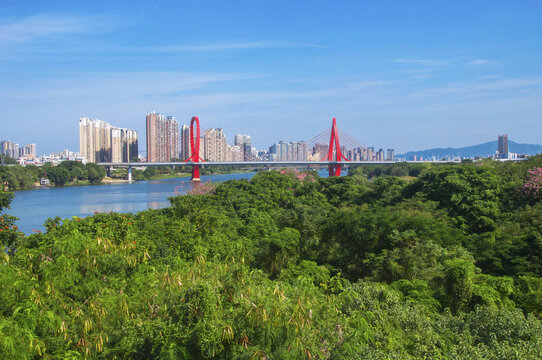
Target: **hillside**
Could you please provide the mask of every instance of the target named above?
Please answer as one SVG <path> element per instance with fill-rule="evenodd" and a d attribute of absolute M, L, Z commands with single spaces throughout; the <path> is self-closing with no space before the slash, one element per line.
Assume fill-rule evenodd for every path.
<path fill-rule="evenodd" d="M 493 141 L 471 146 L 459 148 L 438 148 L 416 151 L 411 151 L 404 154 L 397 155 L 397 157 L 404 158 L 408 160 L 413 160 L 414 155 L 419 159 L 420 157 L 427 158 L 434 156 L 437 158 L 450 157 L 454 157 L 458 156 L 462 158 L 479 156 L 482 157 L 486 157 L 494 155 L 497 150 L 498 144 L 497 140 Z M 509 151 L 514 153 L 534 155 L 542 152 L 542 145 L 536 144 L 525 144 L 517 143 L 513 141 L 509 141 Z"/>

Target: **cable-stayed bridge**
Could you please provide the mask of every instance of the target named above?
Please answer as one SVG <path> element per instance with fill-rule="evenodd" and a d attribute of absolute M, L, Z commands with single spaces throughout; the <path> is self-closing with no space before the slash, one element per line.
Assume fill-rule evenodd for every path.
<path fill-rule="evenodd" d="M 190 148 L 191 156 L 183 162 L 152 162 L 154 161 L 116 163 L 108 162 L 98 163 L 98 165 L 104 166 L 110 168 L 128 168 L 128 180 L 132 181 L 132 167 L 139 167 L 168 166 L 192 166 L 192 180 L 196 181 L 200 180 L 199 170 L 201 166 L 238 166 L 272 168 L 281 167 L 297 167 L 318 168 L 327 167 L 329 171 L 329 176 L 340 176 L 341 170 L 349 165 L 359 165 L 392 164 L 397 162 L 392 160 L 384 161 L 355 161 L 347 159 L 342 152 L 347 148 L 365 148 L 365 146 L 345 132 L 338 129 L 335 118 L 333 118 L 331 128 L 317 135 L 307 142 L 308 146 L 319 144 L 329 137 L 329 143 L 323 144 L 327 151 L 318 159 L 311 161 L 257 161 L 247 158 L 243 161 L 206 161 L 200 157 L 200 126 L 198 117 L 192 117 L 190 127 Z M 348 146 L 341 146 L 340 141 L 341 141 Z M 419 161 L 409 161 L 409 163 L 419 163 Z"/>

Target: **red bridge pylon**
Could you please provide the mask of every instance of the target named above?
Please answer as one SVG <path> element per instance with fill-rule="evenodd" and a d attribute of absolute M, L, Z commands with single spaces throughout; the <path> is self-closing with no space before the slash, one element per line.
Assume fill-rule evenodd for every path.
<path fill-rule="evenodd" d="M 330 177 L 335 176 L 339 177 L 341 173 L 341 163 L 340 165 L 341 160 L 349 161 L 341 152 L 339 140 L 339 135 L 336 123 L 336 118 L 333 118 L 329 145 L 328 154 L 323 160 L 332 161 L 338 162 L 335 164 L 330 164 L 328 168 Z M 334 157 L 334 153 L 335 155 L 335 160 Z"/>
<path fill-rule="evenodd" d="M 190 161 L 195 163 L 204 162 L 204 160 L 200 158 L 200 126 L 198 117 L 194 116 L 196 117 L 192 117 L 190 125 L 190 144 L 191 156 L 186 160 L 184 162 Z M 192 181 L 200 181 L 199 169 L 199 165 L 193 165 L 192 174 Z M 194 139 L 194 123 L 196 123 L 196 136 Z"/>

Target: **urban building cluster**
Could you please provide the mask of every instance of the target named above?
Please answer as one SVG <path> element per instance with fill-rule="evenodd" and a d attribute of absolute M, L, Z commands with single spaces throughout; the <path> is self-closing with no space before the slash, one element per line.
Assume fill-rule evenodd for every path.
<path fill-rule="evenodd" d="M 29 161 L 34 161 L 36 158 L 36 144 L 28 144 L 24 146 L 18 146 L 20 145 L 9 140 L 4 140 L 0 142 L 0 153 L 9 157 L 13 159 L 17 159 L 21 163 L 25 163 Z"/>
<path fill-rule="evenodd" d="M 89 162 L 128 162 L 137 158 L 138 154 L 138 131 L 113 126 L 108 122 L 96 119 L 95 120 L 85 117 L 81 117 L 79 123 L 79 133 L 80 155 Z"/>
<path fill-rule="evenodd" d="M 34 164 L 39 165 L 47 162 L 56 163 L 67 160 L 86 162 L 110 162 L 117 163 L 138 161 L 151 162 L 169 162 L 189 160 L 192 155 L 190 144 L 190 127 L 185 124 L 179 126 L 179 122 L 172 116 L 167 116 L 153 111 L 146 114 L 146 156 L 139 155 L 137 131 L 114 126 L 105 121 L 81 117 L 79 121 L 79 153 L 66 149 L 62 152 L 37 156 L 36 145 L 32 143 L 22 146 L 9 140 L 0 140 L 0 155 L 18 160 L 20 164 Z M 320 161 L 326 159 L 330 146 L 325 143 L 310 144 L 304 141 L 279 141 L 270 146 L 268 150 L 259 151 L 252 146 L 251 135 L 235 134 L 233 146 L 227 142 L 226 134 L 222 128 L 205 128 L 200 137 L 200 158 L 206 161 L 219 162 L 264 161 Z M 341 146 L 341 152 L 345 158 L 351 161 L 403 161 L 407 160 L 395 155 L 394 149 L 380 149 L 376 152 L 374 147 L 351 147 Z M 514 160 L 529 157 L 526 155 L 509 152 L 508 135 L 498 135 L 498 148 L 492 158 L 500 160 Z M 456 155 L 422 157 L 413 155 L 413 161 L 458 161 L 462 159 Z"/>
<path fill-rule="evenodd" d="M 210 128 L 203 131 L 203 136 L 200 137 L 200 152 L 199 156 L 207 161 L 230 162 L 248 161 L 257 159 L 256 151 L 251 145 L 251 135 L 236 134 L 234 138 L 234 144 L 232 145 L 227 142 L 226 134 L 222 128 Z M 191 157 L 190 140 L 190 127 L 183 124 L 181 132 L 182 145 L 181 160 L 187 160 Z"/>
<path fill-rule="evenodd" d="M 36 144 L 28 144 L 22 147 L 18 144 L 7 140 L 2 140 L 0 143 L 0 164 L 4 163 L 6 157 L 17 160 L 18 163 L 22 165 L 41 165 L 45 163 L 50 163 L 57 164 L 62 161 L 69 160 L 87 162 L 83 157 L 79 156 L 79 153 L 66 149 L 58 153 L 54 153 L 37 155 L 37 149 Z"/>
<path fill-rule="evenodd" d="M 394 149 L 387 149 L 387 153 L 382 147 L 376 153 L 374 147 L 357 147 L 349 150 L 346 146 L 341 146 L 341 152 L 348 160 L 353 161 L 391 161 L 395 160 L 395 153 Z M 317 144 L 313 149 L 313 153 L 317 153 L 321 156 L 317 160 L 321 159 L 328 151 L 328 144 Z"/>
<path fill-rule="evenodd" d="M 297 142 L 290 142 L 280 141 L 272 145 L 269 149 L 269 153 L 268 160 L 273 161 L 302 161 L 313 160 L 312 156 L 310 160 L 307 147 L 307 143 L 303 141 Z M 320 159 L 313 159 L 318 160 Z"/>
<path fill-rule="evenodd" d="M 183 124 L 180 128 L 178 123 L 173 116 L 167 116 L 153 111 L 148 113 L 146 117 L 147 149 L 146 161 L 151 162 L 165 162 L 174 161 L 178 159 L 182 161 L 188 160 L 191 156 L 190 137 L 190 126 Z M 249 135 L 237 134 L 233 145 L 227 144 L 226 135 L 222 128 L 210 128 L 204 130 L 200 137 L 200 150 L 199 157 L 207 161 L 222 162 L 243 161 L 255 159 L 257 155 L 254 148 L 251 145 L 251 138 Z"/>
<path fill-rule="evenodd" d="M 252 146 L 251 135 L 235 134 L 233 146 L 227 142 L 226 134 L 222 128 L 207 128 L 200 135 L 200 158 L 211 162 L 237 162 L 258 160 L 271 161 L 321 161 L 328 153 L 328 144 L 316 144 L 310 148 L 308 143 L 304 141 L 279 141 L 271 146 L 265 151 L 259 151 Z M 80 149 L 80 156 L 90 162 L 112 162 L 116 163 L 134 161 L 138 155 L 138 131 L 116 127 L 104 121 L 82 117 L 79 123 Z M 144 161 L 157 163 L 188 160 L 191 156 L 190 137 L 190 127 L 185 124 L 180 126 L 178 121 L 173 117 L 153 111 L 146 114 L 146 156 L 140 159 Z M 344 156 L 350 160 L 384 161 L 394 159 L 394 150 L 389 148 L 386 154 L 383 149 L 375 152 L 374 148 L 359 147 L 354 149 L 341 148 Z"/>
<path fill-rule="evenodd" d="M 86 159 L 79 155 L 79 153 L 68 149 L 64 149 L 63 151 L 57 153 L 43 154 L 36 158 L 36 162 L 37 160 L 37 165 L 47 163 L 51 163 L 56 165 L 63 161 L 78 161 L 83 163 L 87 163 Z"/>
<path fill-rule="evenodd" d="M 207 128 L 200 135 L 200 152 L 199 157 L 207 161 L 222 162 L 233 162 L 259 160 L 278 161 L 321 161 L 328 153 L 328 144 L 316 144 L 310 148 L 306 141 L 279 141 L 271 146 L 265 151 L 259 151 L 252 146 L 251 135 L 235 134 L 233 145 L 229 144 L 223 128 Z M 125 162 L 133 160 L 137 152 L 137 131 L 117 128 L 104 121 L 80 118 L 80 154 L 89 162 Z M 149 162 L 168 162 L 180 160 L 185 161 L 191 157 L 190 138 L 190 127 L 185 124 L 180 126 L 178 121 L 173 117 L 153 111 L 146 114 L 146 155 L 143 160 Z M 388 149 L 386 154 L 383 149 L 375 152 L 374 148 L 359 147 L 354 149 L 349 149 L 341 147 L 343 154 L 347 159 L 355 161 L 382 161 L 394 159 L 394 149 Z"/>

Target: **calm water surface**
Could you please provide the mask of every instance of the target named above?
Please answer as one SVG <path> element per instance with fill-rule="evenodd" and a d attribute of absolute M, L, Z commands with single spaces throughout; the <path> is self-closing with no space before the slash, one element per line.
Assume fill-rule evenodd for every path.
<path fill-rule="evenodd" d="M 84 217 L 99 212 L 135 212 L 144 210 L 161 208 L 169 206 L 167 198 L 176 195 L 176 190 L 181 194 L 190 189 L 192 183 L 189 177 L 169 179 L 116 184 L 89 186 L 81 186 L 35 189 L 15 192 L 15 197 L 10 208 L 5 212 L 19 218 L 17 224 L 20 230 L 27 234 L 31 234 L 33 229 L 44 231 L 43 224 L 48 218 L 58 216 L 63 219 L 75 216 Z M 201 176 L 202 181 L 210 180 L 214 182 L 219 182 L 234 179 L 249 179 L 256 173 L 244 173 L 240 174 L 232 174 Z"/>

